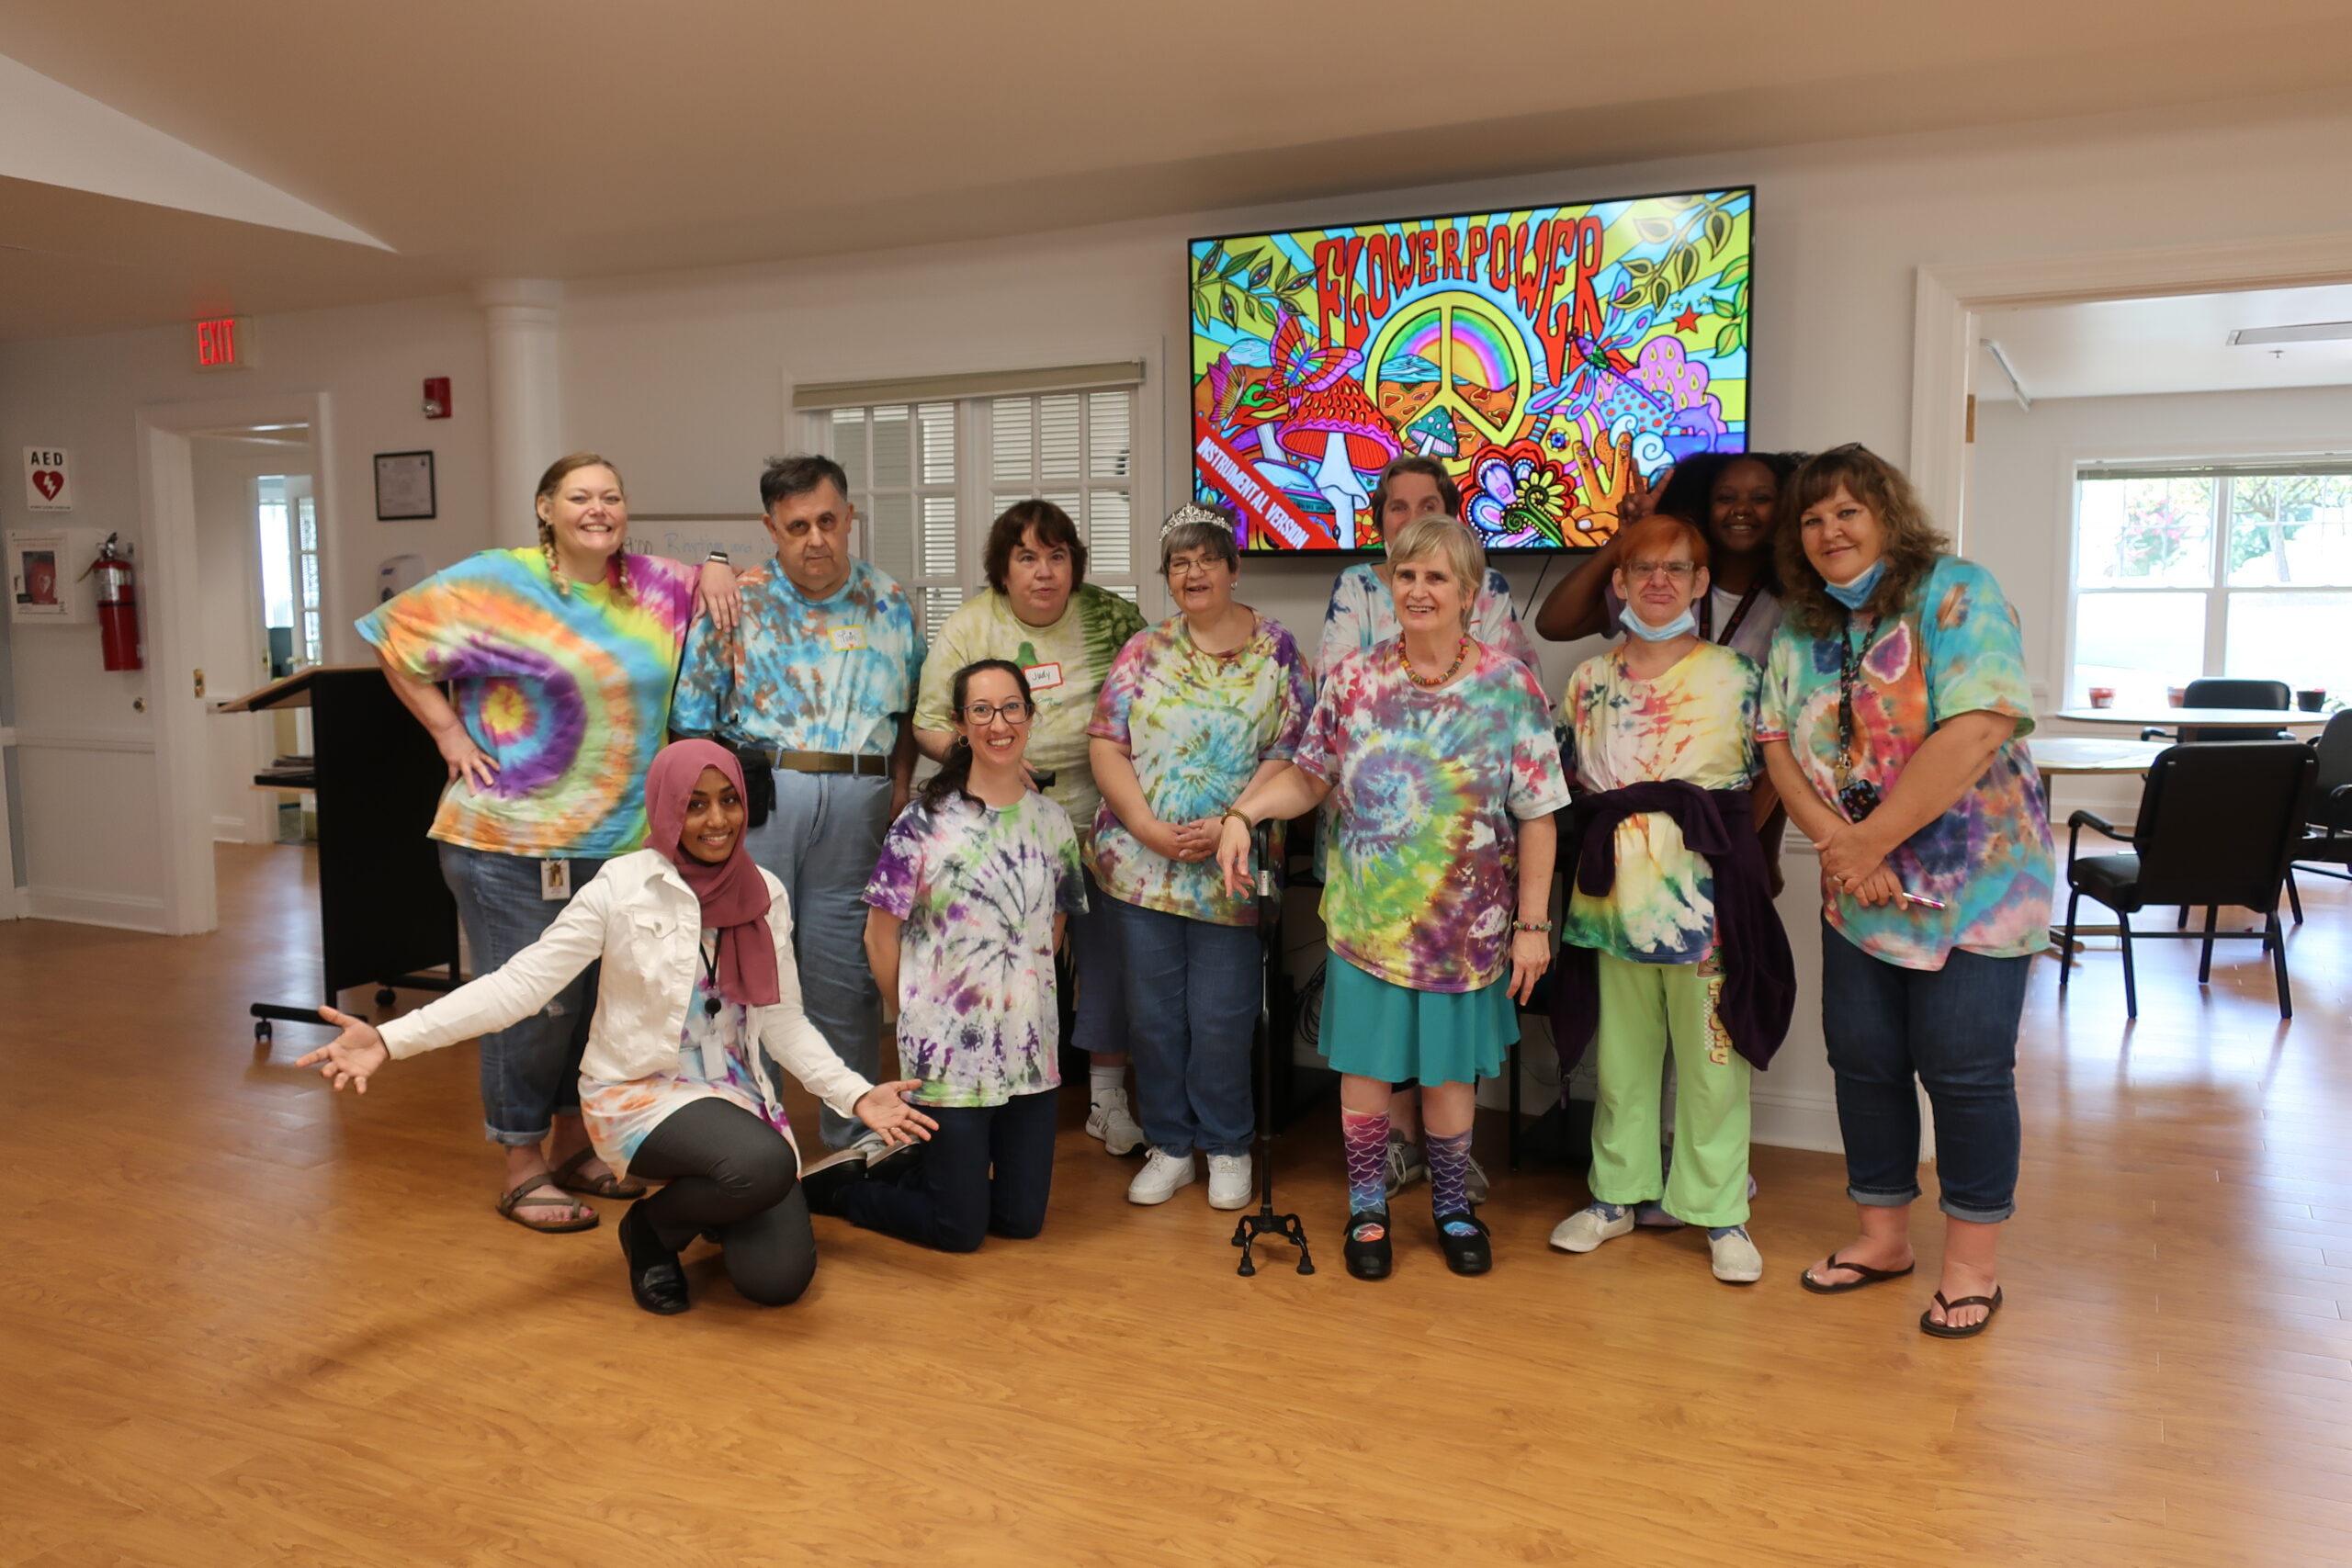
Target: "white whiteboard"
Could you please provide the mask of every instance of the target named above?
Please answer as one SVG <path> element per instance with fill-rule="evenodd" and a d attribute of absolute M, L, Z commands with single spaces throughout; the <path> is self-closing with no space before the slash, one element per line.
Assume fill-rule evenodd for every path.
<path fill-rule="evenodd" d="M 736 515 L 712 514 L 631 515 L 626 548 L 631 552 L 662 557 L 697 565 L 713 550 L 724 551 L 739 572 L 772 558 L 775 550 L 760 513 Z"/>

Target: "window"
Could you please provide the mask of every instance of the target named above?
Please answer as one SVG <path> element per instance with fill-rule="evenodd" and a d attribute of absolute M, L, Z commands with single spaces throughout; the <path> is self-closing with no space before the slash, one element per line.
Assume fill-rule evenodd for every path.
<path fill-rule="evenodd" d="M 2085 468 L 2077 477 L 2073 663 L 2067 699 L 2081 703 L 2092 686 L 2112 687 L 2121 706 L 2164 706 L 2170 688 L 2207 675 L 2279 680 L 2297 690 L 2314 688 L 2352 695 L 2352 641 L 2340 631 L 2352 618 L 2352 463 Z"/>
<path fill-rule="evenodd" d="M 322 593 L 319 532 L 315 499 L 308 491 L 308 476 L 272 476 L 258 479 L 256 508 L 263 583 L 263 615 L 265 626 L 289 628 L 292 655 L 297 664 L 317 665 L 322 659 Z"/>
<path fill-rule="evenodd" d="M 1089 549 L 1087 581 L 1136 602 L 1138 591 L 1133 528 L 1135 393 L 1120 389 L 840 407 L 811 412 L 808 440 L 844 466 L 861 523 L 854 547 L 905 587 L 929 636 L 967 599 L 986 588 L 981 558 L 989 528 L 1007 505 L 1034 496 L 1050 500 L 1071 514 Z"/>

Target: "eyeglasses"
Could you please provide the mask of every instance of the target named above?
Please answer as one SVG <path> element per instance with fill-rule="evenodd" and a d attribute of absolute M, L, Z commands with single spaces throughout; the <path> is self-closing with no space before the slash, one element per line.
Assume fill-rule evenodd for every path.
<path fill-rule="evenodd" d="M 1631 580 L 1639 581 L 1662 573 L 1677 583 L 1690 579 L 1696 569 L 1694 563 L 1687 561 L 1627 562 L 1623 569 Z"/>
<path fill-rule="evenodd" d="M 997 705 L 976 703 L 968 705 L 962 710 L 966 721 L 974 728 L 985 728 L 1001 716 L 1008 725 L 1017 727 L 1028 721 L 1034 711 L 1032 705 L 1016 699 Z"/>

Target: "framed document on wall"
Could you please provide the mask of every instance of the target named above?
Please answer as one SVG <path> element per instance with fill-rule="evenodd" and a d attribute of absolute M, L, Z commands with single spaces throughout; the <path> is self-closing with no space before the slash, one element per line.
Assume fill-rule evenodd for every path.
<path fill-rule="evenodd" d="M 377 520 L 428 520 L 437 517 L 433 451 L 377 454 L 374 458 L 376 509 Z"/>

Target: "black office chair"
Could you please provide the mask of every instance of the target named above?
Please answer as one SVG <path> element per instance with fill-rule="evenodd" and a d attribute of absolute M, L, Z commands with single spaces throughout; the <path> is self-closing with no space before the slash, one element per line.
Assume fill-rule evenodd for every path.
<path fill-rule="evenodd" d="M 2086 894 L 2115 911 L 2120 933 L 2128 1015 L 2137 1018 L 2133 941 L 2172 937 L 2203 942 L 2199 982 L 2209 982 L 2214 940 L 2258 938 L 2272 956 L 2281 1017 L 2293 1016 L 2282 934 L 2276 908 L 2292 853 L 2302 836 L 2318 763 L 2312 747 L 2295 741 L 2261 740 L 2175 746 L 2158 754 L 2150 770 L 2130 841 L 2133 852 L 2079 858 L 2079 832 L 2086 826 L 2120 841 L 2125 836 L 2106 819 L 2086 809 L 2071 814 L 2066 873 L 2070 891 L 2062 947 L 2061 992 L 2072 975 L 2077 905 Z M 2128 916 L 2153 905 L 2206 906 L 2202 932 L 2134 931 Z M 2261 931 L 2216 931 L 2218 906 L 2227 904 L 2266 912 Z"/>
<path fill-rule="evenodd" d="M 2203 678 L 2189 682 L 2184 689 L 2183 706 L 2288 710 L 2291 705 L 2291 693 L 2285 682 L 2224 678 Z M 2184 726 L 2175 734 L 2154 727 L 2143 728 L 2141 739 L 2164 739 L 2185 743 L 2202 741 L 2292 738 L 2283 728 L 2267 737 L 2250 730 Z"/>
<path fill-rule="evenodd" d="M 2302 923 L 2303 914 L 2295 880 L 2296 863 L 2303 863 L 2300 868 L 2313 874 L 2352 881 L 2352 872 L 2327 869 L 2330 865 L 2352 867 L 2352 709 L 2333 714 L 2322 734 L 2312 742 L 2317 761 L 2315 795 L 2305 833 L 2294 848 L 2285 884 L 2295 923 Z"/>

